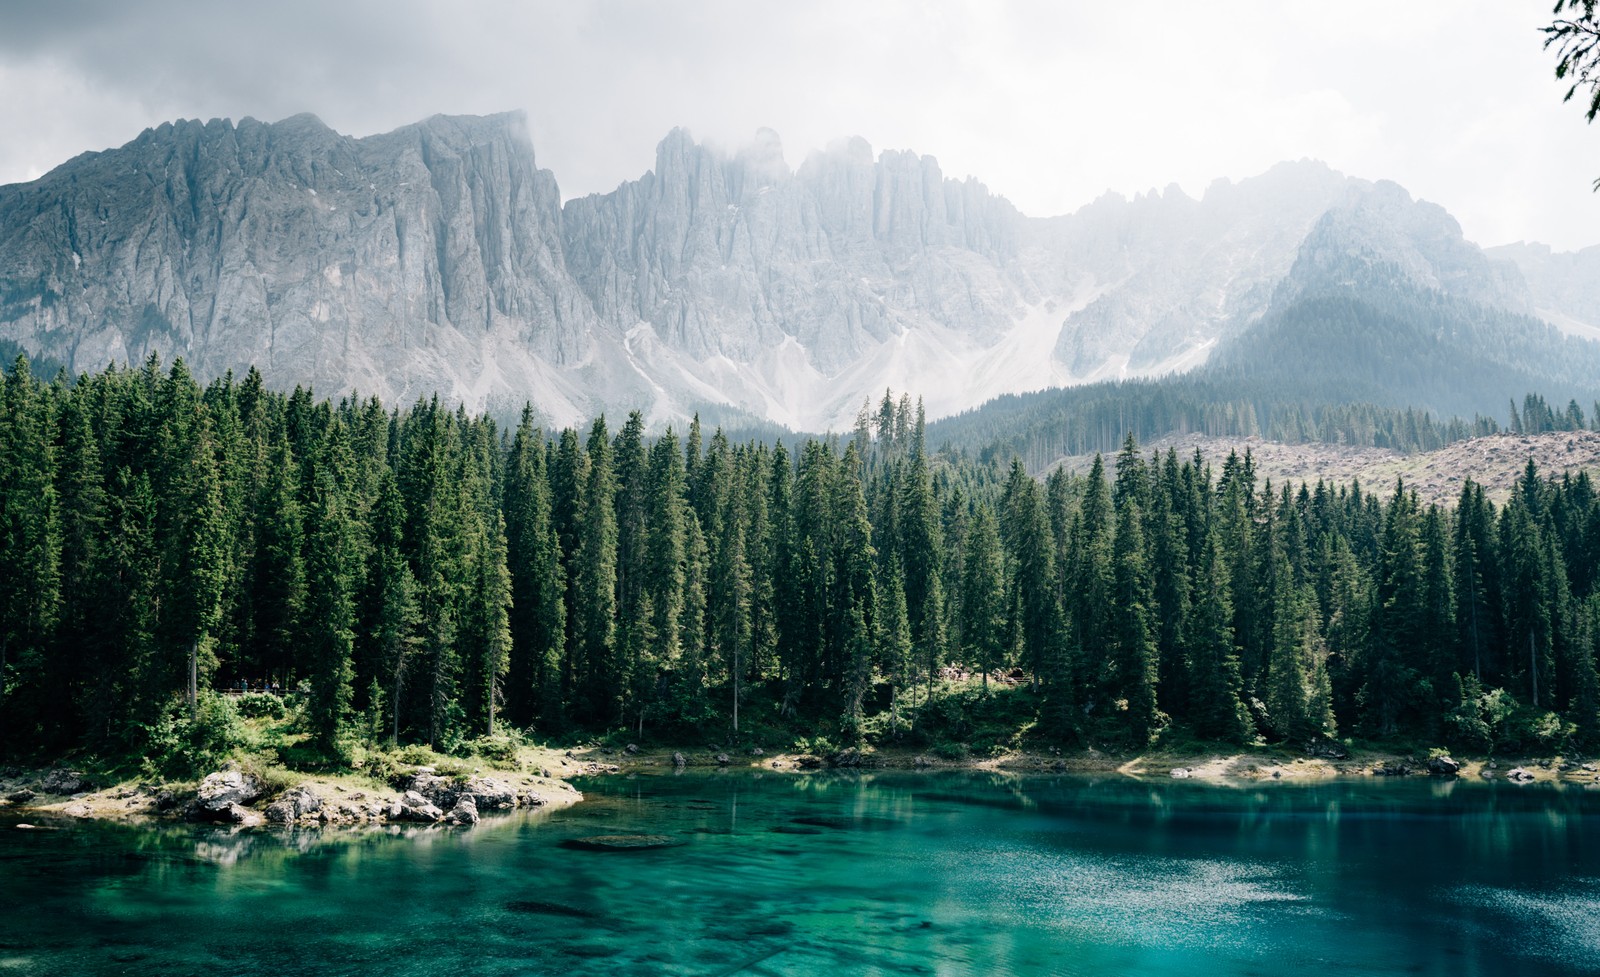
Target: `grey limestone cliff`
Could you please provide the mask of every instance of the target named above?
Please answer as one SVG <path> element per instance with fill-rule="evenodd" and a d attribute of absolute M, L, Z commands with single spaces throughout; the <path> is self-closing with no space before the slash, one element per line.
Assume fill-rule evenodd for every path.
<path fill-rule="evenodd" d="M 1195 200 L 1175 187 L 1130 199 L 1109 195 L 1064 218 L 1029 219 L 974 179 L 951 179 L 931 157 L 844 140 L 789 167 L 777 135 L 764 129 L 745 148 L 724 153 L 676 129 L 659 144 L 653 169 L 611 192 L 563 202 L 553 174 L 538 168 L 521 115 L 438 117 L 386 134 L 351 139 L 304 115 L 277 122 L 182 121 L 147 131 L 123 148 L 82 155 L 31 183 L 0 188 L 0 336 L 85 371 L 150 355 L 183 356 L 201 377 L 255 365 L 275 385 L 311 384 L 324 395 L 358 391 L 401 401 L 435 392 L 478 409 L 534 403 L 549 420 L 573 424 L 599 410 L 641 407 L 657 423 L 717 404 L 804 429 L 843 428 L 860 404 L 890 386 L 924 395 L 933 416 L 965 409 L 1003 392 L 1191 367 L 1262 315 L 1318 233 L 1397 263 L 1423 284 L 1520 309 L 1530 302 L 1516 266 L 1486 260 L 1442 209 L 1413 201 L 1397 187 L 1349 179 L 1317 163 L 1284 164 L 1250 181 L 1220 181 Z"/>

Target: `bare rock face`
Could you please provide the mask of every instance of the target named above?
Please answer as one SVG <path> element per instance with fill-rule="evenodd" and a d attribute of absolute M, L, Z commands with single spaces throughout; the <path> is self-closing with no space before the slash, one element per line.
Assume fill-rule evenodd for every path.
<path fill-rule="evenodd" d="M 1129 199 L 1111 194 L 1067 217 L 1029 219 L 975 179 L 950 179 L 933 158 L 846 139 L 790 168 L 776 133 L 763 129 L 742 151 L 723 153 L 676 129 L 659 144 L 652 170 L 612 191 L 562 203 L 554 175 L 539 168 L 520 113 L 479 118 L 438 116 L 390 133 L 352 139 L 303 114 L 277 123 L 184 120 L 149 130 L 122 148 L 82 155 L 32 183 L 0 187 L 0 336 L 80 371 L 180 354 L 200 379 L 257 367 L 271 386 L 313 385 L 319 394 L 379 394 L 392 405 L 435 393 L 473 409 L 513 410 L 531 399 L 547 422 L 578 424 L 604 409 L 641 408 L 658 424 L 706 408 L 757 415 L 804 431 L 847 428 L 862 402 L 889 387 L 925 394 L 930 418 L 957 412 L 1000 394 L 1195 366 L 1266 311 L 1280 285 L 1358 247 L 1428 287 L 1521 309 L 1530 300 L 1516 267 L 1484 258 L 1442 209 L 1413 201 L 1395 186 L 1348 179 L 1318 163 L 1285 164 L 1238 185 L 1221 180 L 1197 200 L 1174 188 Z"/>
<path fill-rule="evenodd" d="M 435 119 L 360 141 L 337 134 L 310 115 L 273 124 L 184 121 L 152 129 L 121 149 L 80 157 L 37 182 L 0 189 L 0 333 L 84 371 L 115 361 L 139 361 L 152 352 L 185 357 L 194 373 L 207 377 L 256 365 L 272 382 L 313 384 L 324 393 L 355 389 L 401 399 L 434 391 L 460 399 L 492 366 L 499 346 L 560 366 L 584 356 L 592 321 L 563 267 L 559 235 L 559 195 L 552 175 L 537 169 L 520 115 Z"/>

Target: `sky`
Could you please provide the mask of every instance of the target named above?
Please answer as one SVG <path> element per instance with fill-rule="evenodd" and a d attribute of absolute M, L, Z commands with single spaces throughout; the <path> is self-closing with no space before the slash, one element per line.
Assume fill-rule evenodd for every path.
<path fill-rule="evenodd" d="M 219 0 L 0 0 L 0 184 L 33 179 L 80 152 L 121 146 L 147 127 L 178 118 L 278 119 L 306 111 L 353 136 L 385 131 L 433 115 L 525 110 L 538 162 L 555 173 L 565 198 L 609 190 L 651 168 L 656 144 L 673 126 L 732 150 L 763 126 L 778 131 L 790 166 L 839 138 L 861 135 L 876 149 L 909 149 L 936 157 L 948 176 L 975 176 L 1031 216 L 1069 213 L 1110 189 L 1127 195 L 1175 183 L 1196 197 L 1216 178 L 1247 178 L 1284 159 L 1317 158 L 1352 176 L 1392 180 L 1449 210 L 1481 246 L 1535 239 L 1565 251 L 1600 243 L 1600 124 L 1586 125 L 1577 101 L 1565 105 L 1538 27 L 1549 23 L 1550 0 L 1357 0 L 1312 4 L 1234 0 L 1142 3 L 999 0 L 699 0 L 675 3 L 608 0 L 336 0 L 230 3 Z"/>

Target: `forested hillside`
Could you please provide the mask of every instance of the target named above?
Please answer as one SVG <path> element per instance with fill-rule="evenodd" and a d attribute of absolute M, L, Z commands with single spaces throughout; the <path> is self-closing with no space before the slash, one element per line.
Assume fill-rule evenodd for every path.
<path fill-rule="evenodd" d="M 548 433 L 525 419 L 514 431 L 427 400 L 397 411 L 373 399 L 335 403 L 265 390 L 256 374 L 199 386 L 180 362 L 167 369 L 152 359 L 140 367 L 42 383 L 20 359 L 0 389 L 0 730 L 6 755 L 142 753 L 154 736 L 201 735 L 214 690 L 268 681 L 294 693 L 313 750 L 336 763 L 362 742 L 424 741 L 442 749 L 509 727 L 547 738 L 620 729 L 657 738 L 748 735 L 751 725 L 842 742 L 1077 743 L 1135 748 L 1175 735 L 1225 742 L 1404 737 L 1484 751 L 1592 744 L 1600 731 L 1595 655 L 1600 635 L 1600 500 L 1586 474 L 1545 482 L 1531 466 L 1503 507 L 1468 482 L 1455 508 L 1425 507 L 1404 486 L 1278 485 L 1259 480 L 1247 455 L 1214 468 L 1172 453 L 1145 457 L 1130 438 L 1111 465 L 1038 482 L 1013 458 L 982 463 L 927 450 L 920 408 L 889 396 L 847 436 L 783 447 L 690 430 L 647 439 L 641 417 Z M 1009 717 L 1005 728 L 974 726 L 978 715 Z"/>

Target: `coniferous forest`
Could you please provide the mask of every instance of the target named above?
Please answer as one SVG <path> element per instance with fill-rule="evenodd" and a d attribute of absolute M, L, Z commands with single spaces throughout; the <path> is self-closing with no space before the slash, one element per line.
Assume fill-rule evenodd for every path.
<path fill-rule="evenodd" d="M 1474 751 L 1584 749 L 1600 738 L 1600 499 L 1587 475 L 1548 482 L 1531 466 L 1503 506 L 1467 480 L 1454 507 L 1423 506 L 1403 485 L 1273 485 L 1257 478 L 1248 455 L 1220 462 L 1141 453 L 1133 441 L 1087 476 L 1031 477 L 1022 465 L 929 450 L 919 407 L 888 394 L 846 434 L 797 444 L 737 442 L 698 426 L 650 437 L 639 414 L 580 430 L 542 431 L 527 413 L 513 430 L 431 400 L 396 410 L 373 399 L 324 400 L 267 390 L 256 373 L 199 385 L 180 361 L 167 369 L 153 358 L 140 367 L 44 382 L 20 358 L 0 387 L 0 740 L 10 757 L 139 754 L 157 732 L 190 724 L 220 690 L 277 686 L 298 696 L 311 748 L 335 763 L 357 743 L 424 742 L 444 751 L 508 729 L 552 739 L 617 731 L 660 739 L 746 736 L 757 726 L 836 742 L 1094 745 L 1138 749 L 1154 742 L 1317 742 L 1326 737 L 1439 744 Z"/>

